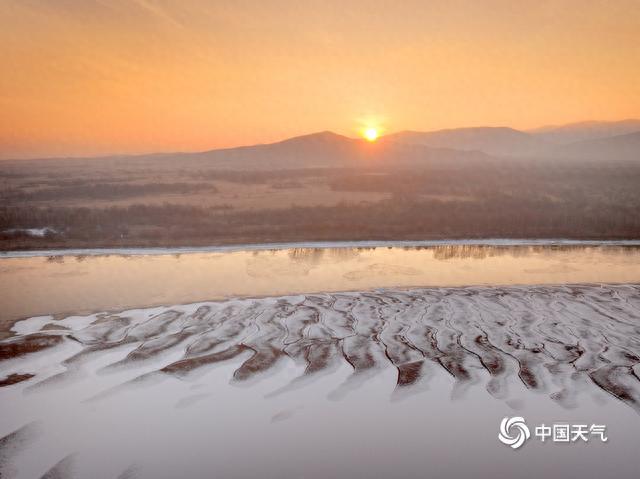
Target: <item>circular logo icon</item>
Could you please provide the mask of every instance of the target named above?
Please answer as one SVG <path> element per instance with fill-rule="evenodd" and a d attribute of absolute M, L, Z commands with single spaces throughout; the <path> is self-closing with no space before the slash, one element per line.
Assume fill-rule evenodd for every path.
<path fill-rule="evenodd" d="M 500 426 L 500 430 L 498 438 L 503 444 L 509 445 L 512 449 L 517 449 L 523 445 L 526 440 L 530 438 L 530 431 L 525 422 L 523 417 L 506 417 L 502 419 Z"/>

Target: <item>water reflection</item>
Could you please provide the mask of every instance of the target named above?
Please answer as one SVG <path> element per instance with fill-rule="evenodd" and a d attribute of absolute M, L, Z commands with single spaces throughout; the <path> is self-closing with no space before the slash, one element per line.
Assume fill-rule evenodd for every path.
<path fill-rule="evenodd" d="M 525 257 L 533 254 L 548 257 L 552 257 L 561 252 L 568 254 L 573 253 L 583 254 L 590 252 L 636 257 L 640 254 L 640 247 L 636 246 L 596 245 L 589 246 L 579 245 L 458 245 L 424 246 L 408 246 L 402 248 L 408 250 L 432 250 L 435 258 L 440 260 L 457 259 L 475 259 L 479 260 L 496 257 L 507 256 L 515 258 Z"/>
<path fill-rule="evenodd" d="M 552 256 L 560 252 L 566 253 L 595 251 L 613 255 L 626 255 L 632 257 L 640 255 L 640 245 L 608 245 L 604 242 L 602 245 L 558 244 L 527 245 L 453 244 L 421 246 L 359 246 L 266 248 L 247 250 L 254 256 L 273 256 L 283 251 L 293 260 L 313 264 L 318 264 L 325 258 L 329 257 L 335 260 L 342 259 L 346 260 L 355 258 L 362 252 L 374 252 L 378 250 L 399 250 L 412 252 L 423 251 L 431 251 L 436 259 L 444 260 L 456 258 L 471 259 L 483 259 L 502 256 L 523 257 L 533 254 L 547 256 Z M 70 258 L 78 262 L 103 257 L 115 257 L 136 259 L 145 256 L 154 256 L 154 254 L 112 253 L 105 250 L 97 254 L 63 254 L 43 255 L 49 263 L 63 263 Z M 179 260 L 184 255 L 200 254 L 196 252 L 181 253 L 177 252 L 170 255 Z M 234 253 L 239 251 L 231 251 L 227 254 Z M 218 253 L 212 250 L 212 254 Z"/>
<path fill-rule="evenodd" d="M 288 255 L 292 260 L 314 265 L 320 264 L 324 260 L 328 259 L 330 261 L 345 261 L 354 259 L 358 257 L 360 253 L 358 248 L 292 248 L 288 250 Z M 261 252 L 256 252 L 257 256 Z M 370 249 L 375 251 L 375 248 Z"/>
<path fill-rule="evenodd" d="M 384 287 L 455 286 L 476 285 L 599 283 L 640 283 L 640 248 L 632 246 L 562 245 L 459 245 L 362 247 L 293 248 L 223 252 L 144 255 L 92 255 L 6 258 L 0 259 L 0 335 L 16 319 L 37 315 L 112 310 L 168 304 L 186 303 L 239 296 L 262 296 L 331 291 L 359 291 Z"/>

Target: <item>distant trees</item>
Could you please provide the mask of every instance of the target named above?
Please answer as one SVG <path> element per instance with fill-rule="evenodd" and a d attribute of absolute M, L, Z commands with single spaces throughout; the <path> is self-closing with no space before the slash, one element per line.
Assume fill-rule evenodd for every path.
<path fill-rule="evenodd" d="M 0 207 L 0 247 L 7 249 L 15 246 L 16 235 L 6 233 L 10 229 L 22 228 L 51 227 L 60 233 L 42 238 L 21 238 L 22 242 L 43 244 L 53 240 L 69 245 L 116 242 L 174 244 L 224 243 L 239 241 L 260 241 L 431 238 L 524 237 L 547 238 L 640 238 L 640 217 L 637 213 L 640 203 L 621 205 L 605 202 L 595 204 L 583 201 L 546 202 L 536 199 L 505 197 L 499 194 L 481 201 L 409 201 L 393 198 L 372 204 L 345 204 L 329 207 L 297 207 L 286 209 L 272 209 L 236 211 L 173 204 L 155 205 L 134 204 L 126 207 L 90 208 L 47 207 L 43 208 Z"/>
<path fill-rule="evenodd" d="M 443 162 L 414 169 L 379 167 L 246 171 L 208 170 L 203 162 L 200 169 L 170 170 L 158 173 L 143 169 L 100 173 L 100 178 L 88 183 L 72 176 L 42 177 L 37 181 L 23 175 L 6 176 L 0 206 L 0 249 L 52 246 L 213 244 L 219 243 L 300 240 L 399 239 L 504 237 L 567 238 L 640 238 L 640 163 L 557 163 L 505 159 L 471 167 Z M 167 202 L 163 204 L 144 204 L 145 196 L 169 193 L 184 196 L 216 191 L 213 181 L 229 181 L 243 184 L 239 191 L 250 191 L 253 184 L 272 185 L 260 194 L 277 194 L 281 188 L 293 188 L 292 193 L 304 195 L 309 185 L 328 195 L 333 191 L 348 199 L 350 192 L 384 193 L 382 200 L 363 203 L 355 196 L 334 206 L 268 208 L 258 200 L 253 207 L 241 209 L 229 198 L 229 204 L 208 207 L 192 201 L 192 206 Z M 95 201 L 89 206 L 66 207 L 63 200 L 70 198 L 105 199 L 129 198 L 124 206 L 105 206 L 106 202 Z M 56 229 L 56 234 L 36 239 L 12 230 L 45 227 Z"/>
<path fill-rule="evenodd" d="M 86 183 L 80 184 L 69 184 L 26 191 L 19 190 L 7 191 L 2 195 L 4 200 L 13 202 L 22 201 L 51 201 L 73 199 L 93 199 L 112 200 L 162 194 L 191 194 L 203 191 L 214 194 L 217 190 L 214 184 L 205 182 L 191 183 L 182 182 L 168 183 L 118 183 L 114 182 Z"/>

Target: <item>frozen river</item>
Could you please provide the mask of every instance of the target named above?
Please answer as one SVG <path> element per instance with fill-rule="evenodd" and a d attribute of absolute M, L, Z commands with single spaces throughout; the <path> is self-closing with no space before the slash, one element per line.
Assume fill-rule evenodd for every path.
<path fill-rule="evenodd" d="M 369 244 L 144 254 L 33 255 L 0 259 L 0 298 L 6 338 L 0 344 L 0 477 L 282 478 L 566 477 L 639 477 L 640 465 L 637 449 L 640 431 L 640 249 L 632 245 L 454 244 L 375 246 Z M 606 425 L 606 442 L 592 434 L 565 443 L 536 437 L 536 425 Z M 532 436 L 516 451 L 497 440 L 502 418 L 523 416 Z"/>

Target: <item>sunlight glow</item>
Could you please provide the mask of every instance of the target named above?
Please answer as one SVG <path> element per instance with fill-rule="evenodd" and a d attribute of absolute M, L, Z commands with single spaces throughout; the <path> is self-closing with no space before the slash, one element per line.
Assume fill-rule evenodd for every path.
<path fill-rule="evenodd" d="M 364 138 L 369 141 L 372 142 L 376 140 L 378 138 L 379 134 L 377 129 L 375 128 L 369 127 L 371 128 L 366 128 L 363 133 Z"/>

